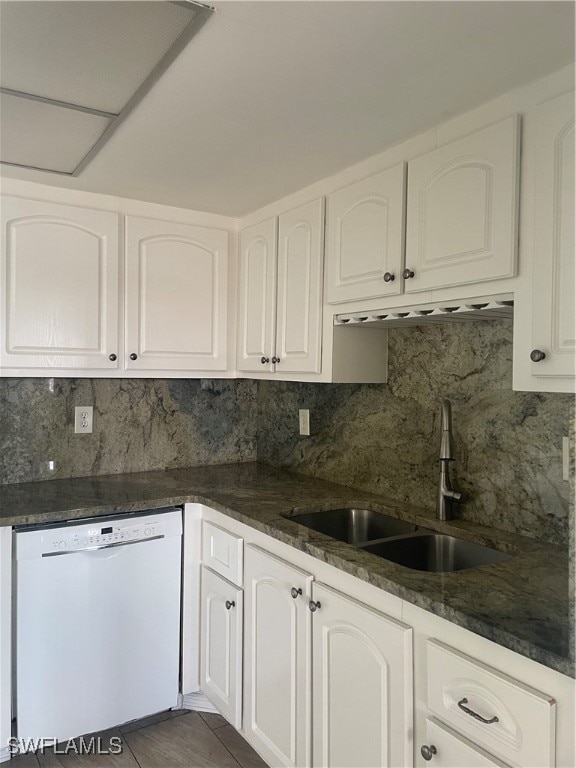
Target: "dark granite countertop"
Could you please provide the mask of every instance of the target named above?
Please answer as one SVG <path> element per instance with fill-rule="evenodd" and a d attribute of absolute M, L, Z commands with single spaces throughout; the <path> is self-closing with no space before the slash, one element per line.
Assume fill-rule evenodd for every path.
<path fill-rule="evenodd" d="M 246 463 L 14 484 L 0 486 L 0 526 L 10 526 L 68 520 L 107 514 L 129 512 L 198 501 L 422 608 L 451 621 L 516 652 L 574 678 L 575 666 L 571 653 L 569 606 L 568 552 L 560 547 L 463 521 L 437 522 L 432 511 L 411 506 L 380 496 L 257 463 Z M 283 515 L 353 505 L 380 511 L 476 542 L 488 544 L 513 555 L 510 559 L 493 565 L 451 573 L 428 573 L 405 568 L 293 523 Z"/>

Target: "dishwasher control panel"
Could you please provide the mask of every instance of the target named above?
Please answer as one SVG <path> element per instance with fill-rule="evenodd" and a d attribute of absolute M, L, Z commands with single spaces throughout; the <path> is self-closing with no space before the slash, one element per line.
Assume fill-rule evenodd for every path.
<path fill-rule="evenodd" d="M 69 524 L 17 531 L 16 536 L 16 558 L 20 559 L 40 556 L 44 557 L 56 554 L 123 545 L 153 539 L 163 538 L 169 535 L 180 535 L 182 529 L 180 509 L 169 509 L 131 517 L 112 517 L 85 522 L 81 524 Z"/>
<path fill-rule="evenodd" d="M 52 544 L 52 549 L 70 549 L 88 546 L 101 546 L 107 544 L 119 542 L 148 539 L 163 534 L 163 526 L 161 521 L 154 520 L 137 524 L 128 522 L 124 522 L 120 524 L 100 525 L 81 531 L 74 530 L 72 536 L 61 538 L 62 531 L 57 531 Z"/>

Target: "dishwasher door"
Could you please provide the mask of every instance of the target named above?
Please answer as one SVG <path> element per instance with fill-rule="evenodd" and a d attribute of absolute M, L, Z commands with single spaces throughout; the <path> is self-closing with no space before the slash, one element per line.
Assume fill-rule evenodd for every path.
<path fill-rule="evenodd" d="M 42 738 L 63 740 L 115 726 L 177 705 L 179 688 L 181 555 L 181 510 L 124 518 L 111 518 L 67 527 L 16 531 L 16 594 L 15 627 L 16 679 L 15 706 L 19 739 Z"/>

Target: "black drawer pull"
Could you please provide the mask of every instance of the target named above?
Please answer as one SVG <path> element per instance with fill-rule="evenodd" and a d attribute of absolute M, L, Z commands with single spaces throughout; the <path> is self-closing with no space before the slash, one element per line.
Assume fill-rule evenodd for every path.
<path fill-rule="evenodd" d="M 471 716 L 481 722 L 485 724 L 491 724 L 497 722 L 499 717 L 495 716 L 490 719 L 486 719 L 466 706 L 465 706 L 468 702 L 467 698 L 462 698 L 457 704 L 459 708 L 467 714 Z"/>

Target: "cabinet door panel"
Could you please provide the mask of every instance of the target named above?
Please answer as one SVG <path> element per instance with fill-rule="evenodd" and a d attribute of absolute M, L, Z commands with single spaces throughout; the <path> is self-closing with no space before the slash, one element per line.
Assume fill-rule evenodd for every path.
<path fill-rule="evenodd" d="M 566 391 L 574 391 L 576 364 L 576 317 L 574 296 L 576 286 L 575 251 L 575 139 L 574 94 L 570 93 L 545 104 L 537 110 L 535 174 L 534 247 L 532 349 L 540 349 L 547 354 L 543 361 L 531 364 L 531 375 L 538 377 L 569 377 Z"/>
<path fill-rule="evenodd" d="M 273 218 L 246 229 L 240 235 L 240 272 L 239 295 L 238 350 L 238 370 L 252 372 L 273 371 L 275 366 L 270 362 L 274 354 L 276 303 L 277 237 L 277 220 Z M 267 363 L 262 363 L 262 358 L 268 359 Z"/>
<path fill-rule="evenodd" d="M 314 600 L 321 604 L 313 616 L 313 718 L 314 724 L 313 765 L 333 768 L 411 765 L 412 761 L 412 629 L 322 584 L 313 583 Z"/>
<path fill-rule="evenodd" d="M 201 568 L 201 689 L 227 720 L 237 729 L 241 728 L 242 674 L 242 629 L 243 591 L 239 589 L 205 567 Z"/>
<path fill-rule="evenodd" d="M 465 738 L 443 725 L 433 718 L 428 718 L 426 722 L 426 746 L 436 749 L 431 762 L 426 762 L 420 755 L 419 764 L 434 766 L 434 768 L 507 768 L 507 764 L 502 762 Z"/>
<path fill-rule="evenodd" d="M 134 217 L 126 217 L 126 319 L 126 365 L 127 369 L 200 371 L 225 370 L 227 366 L 227 232 Z"/>
<path fill-rule="evenodd" d="M 245 547 L 245 702 L 244 735 L 270 765 L 295 766 L 308 766 L 310 762 L 310 612 L 308 606 L 312 576 L 252 545 Z M 303 590 L 294 598 L 291 594 L 291 588 Z"/>
<path fill-rule="evenodd" d="M 110 354 L 118 355 L 118 218 L 116 214 L 16 198 L 2 198 L 2 237 L 1 292 L 3 339 L 0 362 L 2 366 L 14 368 L 117 369 L 120 362 L 108 359 Z"/>
<path fill-rule="evenodd" d="M 322 279 L 323 249 L 323 200 L 319 199 L 280 216 L 279 227 L 276 356 L 281 358 L 276 370 L 282 372 L 321 372 Z"/>
<path fill-rule="evenodd" d="M 406 281 L 404 290 L 408 293 L 514 276 L 516 272 L 518 183 L 518 119 L 514 117 L 433 151 L 410 162 L 408 168 L 407 224 L 406 243 L 406 266 L 415 276 Z"/>
<path fill-rule="evenodd" d="M 401 273 L 404 251 L 405 167 L 403 163 L 381 173 L 348 186 L 331 194 L 328 199 L 326 282 L 327 303 L 335 303 L 402 293 Z M 388 272 L 395 278 L 385 282 L 384 276 Z"/>

